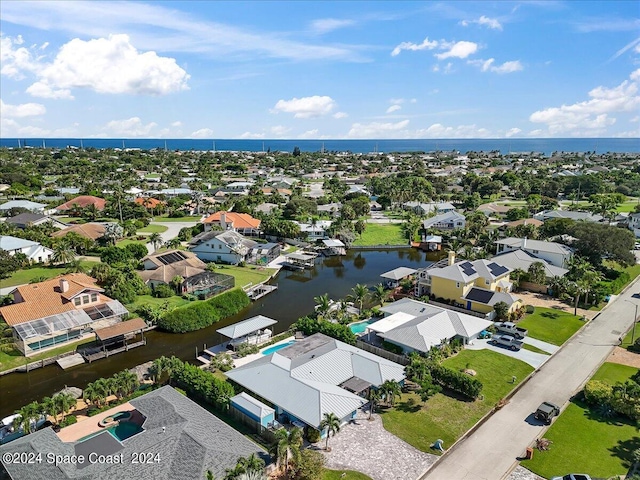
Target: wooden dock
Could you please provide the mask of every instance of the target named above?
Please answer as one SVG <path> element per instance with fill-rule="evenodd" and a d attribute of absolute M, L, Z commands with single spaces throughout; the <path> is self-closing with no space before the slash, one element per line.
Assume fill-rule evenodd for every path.
<path fill-rule="evenodd" d="M 68 368 L 74 367 L 77 365 L 82 365 L 84 362 L 84 358 L 78 353 L 74 353 L 73 355 L 69 355 L 65 357 L 59 358 L 56 362 L 64 371 Z"/>
<path fill-rule="evenodd" d="M 250 299 L 254 301 L 263 297 L 268 294 L 273 292 L 273 291 L 277 290 L 278 286 L 276 285 L 260 284 L 249 288 L 248 290 L 245 290 L 245 292 L 249 297 Z"/>
<path fill-rule="evenodd" d="M 82 352 L 82 355 L 86 361 L 90 363 L 96 360 L 108 357 L 115 354 L 127 351 L 140 346 L 146 345 L 146 339 L 133 343 L 128 344 L 118 348 L 109 350 L 101 350 L 97 352 L 89 353 Z"/>

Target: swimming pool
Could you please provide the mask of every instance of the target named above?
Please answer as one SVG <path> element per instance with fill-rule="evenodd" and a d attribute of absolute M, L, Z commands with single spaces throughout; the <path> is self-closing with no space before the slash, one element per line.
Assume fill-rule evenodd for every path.
<path fill-rule="evenodd" d="M 379 320 L 377 319 L 371 319 L 364 321 L 350 324 L 349 327 L 354 334 L 357 334 L 364 333 L 366 329 L 370 324 L 374 323 Z"/>
<path fill-rule="evenodd" d="M 85 436 L 77 440 L 77 442 L 82 442 L 98 435 L 106 431 L 119 441 L 122 441 L 134 435 L 143 431 L 142 427 L 136 423 L 127 421 L 120 421 L 119 424 L 111 426 Z"/>
<path fill-rule="evenodd" d="M 296 341 L 292 340 L 283 344 L 276 345 L 268 348 L 263 351 L 262 350 L 262 355 L 268 355 L 273 353 L 279 350 L 287 347 L 295 343 L 295 342 Z"/>

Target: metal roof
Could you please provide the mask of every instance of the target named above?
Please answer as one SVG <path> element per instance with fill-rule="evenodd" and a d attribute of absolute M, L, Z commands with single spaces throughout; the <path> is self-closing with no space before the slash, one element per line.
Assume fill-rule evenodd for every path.
<path fill-rule="evenodd" d="M 10 251 L 24 248 L 34 246 L 41 245 L 37 242 L 33 241 L 11 236 L 4 236 L 0 235 L 0 249 L 3 250 Z"/>
<path fill-rule="evenodd" d="M 545 276 L 548 278 L 552 278 L 556 276 L 562 277 L 568 273 L 567 269 L 550 264 L 546 260 L 537 257 L 526 251 L 518 249 L 502 253 L 492 258 L 501 264 L 514 270 L 517 269 L 527 272 L 530 266 L 534 263 L 540 263 L 544 266 Z"/>
<path fill-rule="evenodd" d="M 335 239 L 324 239 L 323 242 L 325 246 L 330 248 L 335 247 L 345 247 L 345 245 L 342 241 Z"/>
<path fill-rule="evenodd" d="M 380 333 L 384 333 L 395 328 L 396 328 L 413 319 L 416 316 L 403 312 L 397 312 L 369 325 L 367 328 L 373 331 Z"/>
<path fill-rule="evenodd" d="M 235 324 L 216 330 L 220 334 L 228 338 L 235 339 L 240 338 L 274 324 L 278 321 L 261 315 L 259 315 L 249 319 L 235 323 Z"/>
<path fill-rule="evenodd" d="M 140 318 L 135 318 L 130 320 L 124 321 L 111 326 L 95 330 L 96 337 L 102 341 L 127 334 L 144 330 L 147 326 L 145 321 Z"/>
<path fill-rule="evenodd" d="M 508 237 L 497 241 L 495 243 L 509 246 L 513 248 L 519 248 L 529 250 L 537 250 L 543 252 L 566 254 L 572 253 L 572 249 L 567 246 L 560 243 L 528 239 L 512 237 Z"/>
<path fill-rule="evenodd" d="M 311 260 L 316 258 L 316 255 L 306 254 L 294 253 L 290 253 L 292 254 L 288 254 L 284 257 L 295 260 L 306 261 Z"/>
<path fill-rule="evenodd" d="M 390 279 L 395 280 L 400 280 L 408 276 L 416 273 L 416 270 L 408 267 L 400 267 L 384 273 L 379 276 Z"/>
<path fill-rule="evenodd" d="M 48 205 L 25 200 L 10 200 L 0 205 L 0 210 L 8 210 L 12 208 L 25 208 L 31 210 L 38 209 L 42 209 Z"/>
<path fill-rule="evenodd" d="M 275 413 L 275 410 L 262 402 L 249 395 L 245 392 L 242 392 L 230 399 L 230 403 L 237 405 L 261 419 L 271 414 Z"/>

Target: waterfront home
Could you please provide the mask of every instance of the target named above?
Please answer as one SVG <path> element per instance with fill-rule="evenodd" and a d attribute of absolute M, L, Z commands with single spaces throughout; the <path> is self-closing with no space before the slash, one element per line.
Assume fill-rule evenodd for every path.
<path fill-rule="evenodd" d="M 249 263 L 256 264 L 266 265 L 280 256 L 282 248 L 279 243 L 259 243 L 250 249 L 247 260 Z"/>
<path fill-rule="evenodd" d="M 508 305 L 510 312 L 520 308 L 523 304 L 519 298 L 509 292 L 514 288 L 509 277 L 511 269 L 495 261 L 482 260 L 456 262 L 455 252 L 449 252 L 448 266 L 440 268 L 427 268 L 419 270 L 417 278 L 416 292 L 418 296 L 428 295 L 432 298 L 452 302 L 465 309 L 483 313 L 488 313 L 493 311 L 495 304 L 502 301 Z"/>
<path fill-rule="evenodd" d="M 12 328 L 16 345 L 21 352 L 28 356 L 49 348 L 66 344 L 84 337 L 93 330 L 109 326 L 119 322 L 129 312 L 120 302 L 104 295 L 104 290 L 96 284 L 94 279 L 85 274 L 77 273 L 65 275 L 45 281 L 16 287 L 11 293 L 14 299 L 12 304 L 0 308 L 0 314 L 8 325 Z"/>
<path fill-rule="evenodd" d="M 431 214 L 435 212 L 438 215 L 444 213 L 455 211 L 455 206 L 448 202 L 430 202 L 426 203 L 414 201 L 405 202 L 402 206 L 406 210 L 410 210 L 417 214 L 422 216 Z"/>
<path fill-rule="evenodd" d="M 544 222 L 551 219 L 569 219 L 574 221 L 597 222 L 601 222 L 604 218 L 600 215 L 581 211 L 559 210 L 545 210 L 533 215 L 533 218 Z"/>
<path fill-rule="evenodd" d="M 19 253 L 26 255 L 26 256 L 30 263 L 47 263 L 51 261 L 53 257 L 53 250 L 43 246 L 40 243 L 11 236 L 8 236 L 0 236 L 0 249 L 8 252 L 12 256 Z"/>
<path fill-rule="evenodd" d="M 465 344 L 472 342 L 484 330 L 494 324 L 489 320 L 439 307 L 407 298 L 404 298 L 379 309 L 385 314 L 384 318 L 367 326 L 369 340 L 375 342 L 375 336 L 381 339 L 401 347 L 405 353 L 417 352 L 426 353 L 433 347 L 441 345 L 445 341 L 460 339 Z"/>
<path fill-rule="evenodd" d="M 542 258 L 552 265 L 559 267 L 566 267 L 573 256 L 573 250 L 569 247 L 560 243 L 545 241 L 533 240 L 525 238 L 508 237 L 494 242 L 497 246 L 497 254 L 517 250 L 523 250 L 538 258 Z"/>
<path fill-rule="evenodd" d="M 105 230 L 105 224 L 101 223 L 87 223 L 83 224 L 71 225 L 63 229 L 53 233 L 51 236 L 55 238 L 63 237 L 69 233 L 73 232 L 81 236 L 81 237 L 95 241 L 104 236 Z"/>
<path fill-rule="evenodd" d="M 22 208 L 27 210 L 33 213 L 43 213 L 47 205 L 26 200 L 11 200 L 4 203 L 0 204 L 0 214 L 6 215 L 8 211 L 14 208 Z"/>
<path fill-rule="evenodd" d="M 628 220 L 628 227 L 634 234 L 636 238 L 640 237 L 640 213 L 633 213 L 629 215 Z"/>
<path fill-rule="evenodd" d="M 227 372 L 229 378 L 250 392 L 271 403 L 276 411 L 276 419 L 281 423 L 292 423 L 300 427 L 309 426 L 319 430 L 324 414 L 334 413 L 344 424 L 355 417 L 358 409 L 367 403 L 365 397 L 369 387 L 377 387 L 386 381 L 402 382 L 405 378 L 403 366 L 334 339 L 319 332 L 254 361 Z"/>
<path fill-rule="evenodd" d="M 379 276 L 384 279 L 383 283 L 385 287 L 390 289 L 395 288 L 399 286 L 402 280 L 409 279 L 418 271 L 412 268 L 404 267 L 400 267 L 384 273 Z"/>
<path fill-rule="evenodd" d="M 233 231 L 243 235 L 257 236 L 260 232 L 260 228 L 261 220 L 254 218 L 250 215 L 245 213 L 240 213 L 225 211 L 218 211 L 203 220 L 205 233 L 214 230 Z"/>
<path fill-rule="evenodd" d="M 425 238 L 429 229 L 445 230 L 464 229 L 466 224 L 466 220 L 465 216 L 455 211 L 449 211 L 423 220 L 422 225 L 424 232 L 423 236 Z"/>
<path fill-rule="evenodd" d="M 315 242 L 316 240 L 320 240 L 329 238 L 327 231 L 330 227 L 333 221 L 327 220 L 318 220 L 314 223 L 306 223 L 294 222 L 298 224 L 302 236 L 306 236 L 307 241 L 311 242 Z"/>
<path fill-rule="evenodd" d="M 14 226 L 21 229 L 34 226 L 41 226 L 50 225 L 55 228 L 59 229 L 63 229 L 67 227 L 67 225 L 50 216 L 39 213 L 22 213 L 15 216 L 7 218 L 5 222 L 6 224 Z"/>
<path fill-rule="evenodd" d="M 200 259 L 207 262 L 225 263 L 235 265 L 248 260 L 249 254 L 253 248 L 258 246 L 258 243 L 244 237 L 235 231 L 230 230 L 226 231 L 207 231 L 193 238 L 190 243 L 190 250 Z"/>
<path fill-rule="evenodd" d="M 535 256 L 526 251 L 519 249 L 501 253 L 491 259 L 513 270 L 518 269 L 527 272 L 533 263 L 538 263 L 542 264 L 544 271 L 546 280 L 549 281 L 554 277 L 562 277 L 568 273 L 567 269 L 553 265 L 544 259 Z"/>
<path fill-rule="evenodd" d="M 79 213 L 81 209 L 91 206 L 95 207 L 97 211 L 103 211 L 106 205 L 106 201 L 105 199 L 89 195 L 81 195 L 70 200 L 62 204 L 55 208 L 56 211 L 61 214 L 65 213 L 75 214 Z"/>
<path fill-rule="evenodd" d="M 164 386 L 93 417 L 89 417 L 63 429 L 57 434 L 48 427 L 0 447 L 0 452 L 4 467 L 12 480 L 51 479 L 64 480 L 78 478 L 89 480 L 107 479 L 120 480 L 151 478 L 159 480 L 185 480 L 204 479 L 210 470 L 216 478 L 223 478 L 226 470 L 235 468 L 239 457 L 247 457 L 254 454 L 269 463 L 271 459 L 262 448 L 199 405 L 169 386 Z M 43 461 L 34 463 L 5 461 L 11 454 L 25 454 L 36 459 L 39 453 Z M 56 464 L 46 458 L 64 458 L 72 455 L 84 455 L 84 461 L 78 463 L 70 462 Z M 116 424 L 103 427 L 105 419 L 119 415 L 125 419 Z"/>

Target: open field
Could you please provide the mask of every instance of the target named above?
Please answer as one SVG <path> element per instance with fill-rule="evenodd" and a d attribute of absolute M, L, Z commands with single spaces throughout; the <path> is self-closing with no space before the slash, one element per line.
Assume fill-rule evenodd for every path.
<path fill-rule="evenodd" d="M 407 245 L 408 241 L 403 234 L 401 224 L 379 224 L 367 223 L 366 228 L 362 235 L 354 241 L 353 247 L 362 246 L 385 245 Z"/>
<path fill-rule="evenodd" d="M 430 448 L 436 439 L 444 440 L 445 448 L 449 448 L 458 438 L 470 428 L 501 399 L 517 385 L 510 382 L 514 374 L 518 384 L 534 369 L 523 362 L 489 350 L 464 350 L 457 355 L 444 361 L 445 366 L 455 369 L 470 368 L 477 372 L 476 378 L 482 382 L 484 399 L 473 401 L 462 399 L 443 393 L 436 394 L 426 402 L 422 402 L 417 393 L 404 393 L 394 408 L 383 410 L 381 415 L 385 429 L 422 451 L 433 453 L 439 453 Z"/>
<path fill-rule="evenodd" d="M 533 338 L 557 345 L 561 345 L 575 333 L 580 328 L 585 324 L 580 318 L 570 313 L 554 309 L 535 307 L 534 313 L 528 315 L 517 325 L 528 330 L 528 335 Z"/>
<path fill-rule="evenodd" d="M 15 272 L 8 278 L 0 281 L 0 286 L 1 288 L 20 285 L 28 283 L 33 279 L 38 278 L 42 278 L 49 279 L 65 273 L 68 267 L 64 266 L 39 266 L 31 268 L 22 269 Z M 82 264 L 88 271 L 99 262 L 89 261 L 82 261 Z"/>

